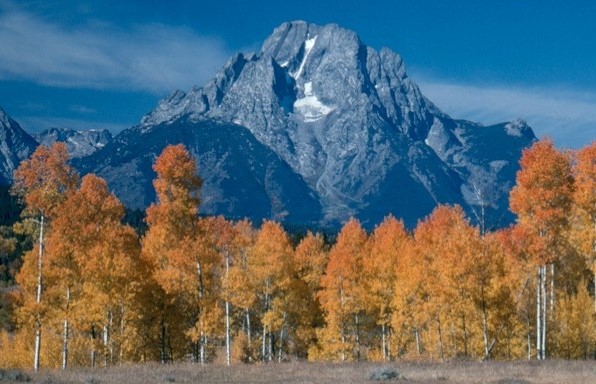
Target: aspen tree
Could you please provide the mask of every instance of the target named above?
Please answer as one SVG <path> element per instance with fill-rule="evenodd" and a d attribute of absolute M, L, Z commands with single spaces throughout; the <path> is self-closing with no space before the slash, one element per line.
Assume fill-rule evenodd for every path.
<path fill-rule="evenodd" d="M 224 303 L 225 315 L 225 336 L 226 358 L 226 365 L 231 366 L 231 326 L 230 279 L 230 270 L 236 261 L 234 257 L 234 227 L 232 223 L 219 216 L 205 219 L 206 231 L 221 260 L 220 261 L 223 265 L 223 273 L 221 277 L 221 289 L 220 296 Z"/>
<path fill-rule="evenodd" d="M 470 270 L 469 266 L 477 248 L 478 236 L 478 231 L 471 227 L 466 221 L 461 207 L 438 206 L 427 219 L 419 223 L 414 233 L 414 238 L 421 256 L 420 267 L 423 268 L 421 290 L 424 305 L 420 308 L 426 313 L 428 321 L 434 322 L 436 327 L 436 337 L 434 341 L 437 346 L 436 352 L 439 358 L 444 359 L 449 353 L 454 357 L 458 354 L 468 355 L 469 351 L 471 314 L 473 306 L 471 295 L 471 282 L 469 278 Z"/>
<path fill-rule="evenodd" d="M 73 193 L 63 206 L 64 212 L 61 216 L 62 235 L 69 234 L 73 253 L 78 267 L 83 286 L 80 299 L 84 304 L 79 307 L 79 322 L 84 322 L 89 327 L 96 327 L 101 330 L 104 352 L 104 365 L 110 365 L 122 356 L 125 332 L 129 325 L 126 319 L 134 317 L 128 312 L 132 307 L 144 270 L 139 257 L 140 251 L 137 235 L 131 227 L 121 223 L 124 216 L 124 206 L 109 190 L 106 181 L 90 173 L 83 178 L 80 189 Z M 114 344 L 114 339 L 118 339 L 118 345 Z"/>
<path fill-rule="evenodd" d="M 17 277 L 17 281 L 25 290 L 25 303 L 24 312 L 29 312 L 33 318 L 35 331 L 34 361 L 33 366 L 36 371 L 40 369 L 41 342 L 44 312 L 42 298 L 44 285 L 43 278 L 43 271 L 45 235 L 48 231 L 56 210 L 65 199 L 69 191 L 76 187 L 78 180 L 78 176 L 75 170 L 68 165 L 68 153 L 66 145 L 62 143 L 56 143 L 51 147 L 39 146 L 28 160 L 23 161 L 14 174 L 13 192 L 22 198 L 25 204 L 25 209 L 23 213 L 25 219 L 34 219 L 39 226 L 39 239 L 35 248 L 24 256 L 24 264 L 34 264 L 27 260 L 37 258 L 35 275 L 31 274 L 32 270 L 25 268 Z"/>
<path fill-rule="evenodd" d="M 520 162 L 521 168 L 516 175 L 516 184 L 510 193 L 510 202 L 511 210 L 518 215 L 518 223 L 525 227 L 528 233 L 536 238 L 533 254 L 538 269 L 536 293 L 536 341 L 537 359 L 542 360 L 547 357 L 547 348 L 546 344 L 548 311 L 547 302 L 550 301 L 551 313 L 554 308 L 554 281 L 555 265 L 564 245 L 564 234 L 568 227 L 568 220 L 572 202 L 573 180 L 570 159 L 568 155 L 557 150 L 551 139 L 544 139 L 537 142 L 529 148 L 524 150 Z M 550 269 L 550 292 L 547 296 L 547 289 L 548 269 Z"/>
<path fill-rule="evenodd" d="M 585 257 L 588 264 L 592 269 L 594 289 L 594 310 L 596 313 L 596 140 L 589 145 L 583 148 L 576 153 L 574 168 L 575 184 L 574 203 L 577 213 L 577 219 L 578 223 L 575 227 L 579 233 L 579 238 L 577 242 L 581 252 Z"/>
<path fill-rule="evenodd" d="M 295 338 L 294 342 L 295 346 L 295 352 L 298 357 L 306 357 L 310 348 L 316 343 L 316 328 L 321 327 L 323 323 L 323 316 L 320 302 L 318 296 L 320 290 L 322 277 L 328 262 L 328 253 L 326 249 L 325 243 L 322 235 L 313 233 L 308 231 L 306 235 L 297 246 L 293 254 L 293 262 L 297 280 L 295 286 L 296 301 L 295 306 L 297 311 L 294 327 Z"/>
<path fill-rule="evenodd" d="M 245 219 L 234 224 L 233 229 L 233 244 L 232 248 L 233 254 L 232 260 L 236 262 L 231 263 L 227 277 L 224 281 L 224 292 L 231 305 L 239 309 L 241 318 L 242 327 L 244 333 L 238 333 L 234 343 L 239 347 L 234 349 L 237 353 L 236 355 L 239 360 L 246 362 L 250 362 L 254 360 L 254 352 L 252 346 L 252 335 L 251 314 L 254 310 L 257 298 L 256 289 L 256 278 L 252 271 L 252 266 L 254 263 L 250 260 L 255 239 L 255 231 L 250 222 Z"/>
<path fill-rule="evenodd" d="M 279 223 L 271 221 L 265 221 L 256 235 L 255 243 L 251 250 L 251 255 L 249 259 L 250 269 L 255 278 L 255 287 L 261 306 L 262 341 L 261 352 L 261 357 L 263 361 L 273 360 L 275 353 L 275 331 L 279 332 L 278 348 L 283 348 L 284 334 L 287 327 L 286 320 L 289 302 L 282 297 L 282 292 L 289 287 L 292 270 L 291 260 L 292 256 L 292 249 L 288 235 Z"/>
<path fill-rule="evenodd" d="M 387 342 L 391 332 L 392 302 L 395 295 L 395 287 L 397 283 L 397 267 L 409 239 L 402 221 L 399 221 L 392 216 L 388 216 L 375 229 L 373 233 L 369 238 L 369 253 L 363 260 L 363 273 L 365 277 L 363 281 L 366 298 L 367 310 L 380 328 L 381 340 L 380 350 L 382 359 L 386 361 L 390 359 L 390 347 Z"/>
<path fill-rule="evenodd" d="M 147 208 L 147 217 L 148 231 L 143 239 L 142 254 L 149 263 L 153 271 L 152 276 L 159 286 L 161 291 L 156 299 L 162 308 L 159 322 L 160 344 L 160 359 L 163 364 L 173 359 L 170 340 L 181 335 L 172 334 L 174 329 L 180 327 L 180 322 L 184 317 L 184 309 L 188 304 L 180 301 L 179 293 L 186 292 L 189 285 L 194 286 L 193 295 L 196 304 L 201 305 L 204 292 L 203 280 L 204 270 L 197 245 L 198 223 L 199 190 L 202 182 L 196 173 L 196 162 L 183 145 L 167 146 L 156 160 L 153 168 L 157 174 L 154 184 L 158 201 Z M 204 308 L 196 306 L 194 316 L 199 319 Z M 199 335 L 199 346 L 202 352 L 204 347 L 204 335 Z"/>
<path fill-rule="evenodd" d="M 318 296 L 324 312 L 325 326 L 319 331 L 320 353 L 324 358 L 342 361 L 351 360 L 353 357 L 351 352 L 355 351 L 356 359 L 360 359 L 361 355 L 360 337 L 361 335 L 362 317 L 365 312 L 363 274 L 363 260 L 366 250 L 367 235 L 357 220 L 351 219 L 342 227 L 335 244 L 330 250 L 328 263 L 325 274 L 321 280 L 321 290 Z"/>
<path fill-rule="evenodd" d="M 427 296 L 423 294 L 424 288 L 424 277 L 428 272 L 425 267 L 422 255 L 412 237 L 405 243 L 400 253 L 399 262 L 394 266 L 396 279 L 394 283 L 394 295 L 392 301 L 392 315 L 391 319 L 392 331 L 392 349 L 396 357 L 411 356 L 415 358 L 420 358 L 424 351 L 421 335 L 427 325 L 427 320 L 422 309 Z"/>

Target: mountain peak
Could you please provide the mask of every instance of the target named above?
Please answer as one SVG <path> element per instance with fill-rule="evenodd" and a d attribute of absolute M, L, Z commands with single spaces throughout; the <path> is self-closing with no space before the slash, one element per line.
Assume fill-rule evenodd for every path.
<path fill-rule="evenodd" d="M 433 209 L 437 202 L 462 205 L 470 211 L 476 203 L 466 192 L 469 179 L 498 191 L 491 202 L 501 218 L 506 210 L 506 187 L 515 173 L 521 148 L 533 140 L 533 133 L 520 122 L 489 127 L 452 119 L 424 97 L 416 84 L 407 74 L 404 62 L 399 54 L 387 48 L 377 50 L 364 44 L 356 33 L 334 24 L 320 26 L 302 21 L 291 21 L 276 27 L 257 53 L 235 54 L 205 86 L 192 88 L 189 92 L 176 91 L 161 101 L 156 108 L 142 119 L 140 127 L 122 134 L 123 139 L 114 140 L 118 146 L 134 142 L 151 142 L 148 137 L 173 137 L 178 131 L 193 127 L 193 136 L 209 134 L 200 132 L 201 127 L 214 128 L 214 122 L 224 124 L 227 132 L 237 131 L 249 134 L 297 175 L 321 204 L 321 223 L 341 222 L 353 215 L 370 224 L 378 223 L 388 212 L 402 218 L 411 225 Z M 266 177 L 269 196 L 279 196 L 275 191 L 284 182 Z M 127 171 L 151 168 L 139 160 L 127 165 Z M 206 186 L 225 182 L 207 178 Z M 278 212 L 284 211 L 286 204 L 277 200 Z M 128 178 L 118 181 L 132 191 Z M 491 145 L 491 140 L 499 143 L 499 149 Z M 209 168 L 217 167 L 210 157 Z M 153 143 L 153 149 L 162 144 Z"/>
<path fill-rule="evenodd" d="M 37 142 L 21 128 L 17 122 L 15 121 L 0 107 L 0 184 L 3 185 L 11 183 L 13 173 L 23 159 L 27 159 L 36 148 Z"/>
<path fill-rule="evenodd" d="M 82 130 L 77 130 L 66 128 L 59 128 L 53 127 L 39 133 L 32 135 L 41 145 L 49 146 L 56 142 L 63 142 L 67 144 L 69 154 L 71 158 L 81 158 L 90 155 L 103 147 L 113 140 L 110 132 L 104 129 Z"/>
<path fill-rule="evenodd" d="M 524 119 L 519 118 L 505 125 L 505 129 L 508 135 L 516 137 L 533 137 L 534 135 L 533 131 Z"/>
<path fill-rule="evenodd" d="M 1 124 L 6 127 L 10 125 L 9 117 L 4 110 L 0 106 L 0 124 Z"/>
<path fill-rule="evenodd" d="M 322 26 L 301 21 L 294 21 L 285 23 L 276 28 L 273 32 L 265 41 L 261 48 L 260 55 L 268 55 L 272 57 L 283 67 L 290 67 L 296 74 L 301 63 L 308 58 L 309 54 L 316 44 L 319 48 L 333 51 L 338 49 L 345 50 L 357 51 L 361 43 L 359 38 L 355 32 L 342 28 L 336 24 L 329 24 Z"/>

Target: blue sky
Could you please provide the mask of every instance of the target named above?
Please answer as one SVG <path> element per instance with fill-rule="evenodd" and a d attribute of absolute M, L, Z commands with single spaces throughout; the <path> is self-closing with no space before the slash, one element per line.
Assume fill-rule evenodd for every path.
<path fill-rule="evenodd" d="M 27 130 L 34 131 L 54 126 L 83 129 L 104 127 L 115 131 L 135 125 L 160 99 L 176 89 L 186 90 L 203 85 L 234 52 L 256 50 L 273 29 L 284 21 L 300 19 L 320 24 L 334 22 L 357 32 L 365 43 L 377 49 L 387 46 L 404 57 L 410 75 L 418 84 L 425 95 L 451 116 L 489 124 L 520 118 L 526 119 L 539 136 L 550 135 L 560 147 L 578 148 L 596 139 L 596 1 L 524 1 L 422 0 L 396 1 L 314 0 L 290 1 L 190 0 L 166 1 L 48 0 L 28 1 L 0 0 L 0 105 Z"/>

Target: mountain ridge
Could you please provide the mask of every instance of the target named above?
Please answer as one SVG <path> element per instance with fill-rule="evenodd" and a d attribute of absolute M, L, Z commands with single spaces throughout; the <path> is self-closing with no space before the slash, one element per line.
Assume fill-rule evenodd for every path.
<path fill-rule="evenodd" d="M 321 201 L 323 208 L 322 223 L 341 222 L 352 216 L 360 218 L 370 226 L 389 212 L 401 217 L 411 226 L 438 203 L 461 204 L 471 215 L 475 201 L 466 180 L 483 181 L 483 190 L 504 190 L 503 185 L 512 185 L 521 149 L 536 139 L 525 122 L 517 122 L 529 135 L 514 136 L 507 133 L 507 122 L 489 127 L 449 117 L 425 97 L 408 75 L 402 57 L 386 47 L 378 51 L 365 45 L 356 34 L 335 24 L 320 26 L 299 21 L 281 24 L 264 42 L 259 52 L 234 55 L 204 87 L 195 87 L 187 92 L 177 90 L 159 102 L 155 109 L 143 117 L 139 126 L 141 132 L 184 118 L 195 122 L 211 119 L 246 127 L 256 139 L 273 150 L 302 177 Z M 463 140 L 463 135 L 476 145 L 483 144 L 478 131 L 499 131 L 491 133 L 503 147 L 501 152 L 492 148 L 482 160 Z M 483 203 L 499 211 L 495 216 L 508 216 L 500 226 L 513 218 L 506 211 L 507 197 L 505 192 L 499 192 Z M 410 204 L 393 201 L 397 193 L 407 201 L 418 201 L 418 209 L 409 208 Z M 367 210 L 375 215 L 360 214 Z"/>
<path fill-rule="evenodd" d="M 202 87 L 194 87 L 188 91 L 176 90 L 166 97 L 135 126 L 123 131 L 96 151 L 73 161 L 82 173 L 93 172 L 105 178 L 117 196 L 132 208 L 145 208 L 154 198 L 151 183 L 154 176 L 151 165 L 163 148 L 175 138 L 187 146 L 198 159 L 198 173 L 204 180 L 202 213 L 237 217 L 246 216 L 256 221 L 271 218 L 293 225 L 337 226 L 350 217 L 357 217 L 369 229 L 391 213 L 412 227 L 438 204 L 460 204 L 473 219 L 480 221 L 478 211 L 486 212 L 487 226 L 498 227 L 510 224 L 514 217 L 508 210 L 508 192 L 514 182 L 521 151 L 537 139 L 523 120 L 489 126 L 451 118 L 427 99 L 407 73 L 403 58 L 386 47 L 378 51 L 363 43 L 356 33 L 334 24 L 321 26 L 301 21 L 283 23 L 266 39 L 258 53 L 237 53 Z M 242 186 L 242 179 L 253 187 Z"/>
<path fill-rule="evenodd" d="M 111 142 L 113 138 L 111 133 L 106 129 L 77 130 L 66 128 L 51 128 L 35 134 L 31 136 L 41 145 L 49 146 L 56 142 L 66 142 L 71 158 L 79 158 L 88 156 Z"/>

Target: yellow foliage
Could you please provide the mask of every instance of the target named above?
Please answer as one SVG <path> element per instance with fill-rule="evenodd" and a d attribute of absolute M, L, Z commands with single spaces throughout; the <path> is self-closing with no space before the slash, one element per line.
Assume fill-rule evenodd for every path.
<path fill-rule="evenodd" d="M 565 295 L 558 300 L 557 310 L 555 312 L 555 319 L 552 340 L 554 346 L 553 351 L 553 356 L 565 359 L 586 359 L 593 358 L 596 353 L 596 315 L 593 310 L 593 301 L 588 292 L 585 281 L 581 281 L 577 289 L 577 293 Z"/>

